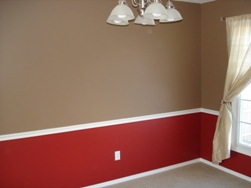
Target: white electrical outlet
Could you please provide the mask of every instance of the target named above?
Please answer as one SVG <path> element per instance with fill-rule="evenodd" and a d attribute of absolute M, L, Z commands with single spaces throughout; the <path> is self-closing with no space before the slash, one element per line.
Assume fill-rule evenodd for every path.
<path fill-rule="evenodd" d="M 115 161 L 117 161 L 121 159 L 120 152 L 121 151 L 115 151 Z"/>

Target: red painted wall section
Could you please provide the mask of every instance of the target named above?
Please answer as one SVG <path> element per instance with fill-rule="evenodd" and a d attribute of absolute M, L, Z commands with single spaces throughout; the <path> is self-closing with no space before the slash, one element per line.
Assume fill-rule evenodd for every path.
<path fill-rule="evenodd" d="M 19 187 L 31 187 L 42 188 L 46 187 L 55 188 L 62 187 L 67 188 L 82 187 L 107 181 L 175 164 L 195 159 L 200 157 L 200 113 L 192 114 L 140 122 L 124 124 L 119 125 L 51 135 L 0 142 L 0 188 Z M 121 161 L 114 161 L 114 151 L 121 150 Z"/>
<path fill-rule="evenodd" d="M 200 129 L 201 133 L 201 137 L 200 148 L 201 146 L 200 154 L 201 158 L 205 159 L 209 161 L 212 161 L 212 147 L 214 134 L 216 126 L 217 118 L 218 116 L 205 113 L 201 113 L 201 125 Z"/>
<path fill-rule="evenodd" d="M 202 113 L 201 116 L 201 151 L 200 149 L 201 158 L 205 159 L 209 161 L 212 161 L 212 143 L 214 135 L 215 127 L 216 129 L 217 116 L 204 113 Z M 221 162 L 220 165 L 229 169 L 237 172 L 247 176 L 251 177 L 251 157 L 232 151 L 231 152 L 231 157 L 228 159 Z"/>

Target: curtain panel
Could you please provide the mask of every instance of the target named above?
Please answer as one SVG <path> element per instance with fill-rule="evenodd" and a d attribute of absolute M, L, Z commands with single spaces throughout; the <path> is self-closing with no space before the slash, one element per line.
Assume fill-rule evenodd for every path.
<path fill-rule="evenodd" d="M 225 159 L 230 158 L 231 142 L 232 118 L 232 108 L 231 103 L 251 81 L 251 14 L 250 14 L 226 18 L 226 23 L 228 55 L 229 57 L 224 89 L 223 96 L 220 109 L 213 141 L 213 147 L 212 162 L 216 164 L 220 162 Z"/>

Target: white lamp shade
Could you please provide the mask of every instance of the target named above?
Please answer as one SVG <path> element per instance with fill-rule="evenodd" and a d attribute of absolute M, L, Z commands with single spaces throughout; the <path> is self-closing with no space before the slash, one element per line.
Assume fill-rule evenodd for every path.
<path fill-rule="evenodd" d="M 127 5 L 123 4 L 120 4 L 116 6 L 112 11 L 110 15 L 111 16 L 116 16 L 117 18 L 117 20 L 124 20 L 128 21 L 129 20 L 133 20 L 135 18 L 132 11 Z"/>
<path fill-rule="evenodd" d="M 163 23 L 170 22 L 174 22 L 179 21 L 183 19 L 180 13 L 174 8 L 168 8 L 167 11 L 168 18 L 166 19 L 160 19 L 159 23 L 160 22 Z"/>
<path fill-rule="evenodd" d="M 153 2 L 155 3 L 151 3 L 146 9 L 144 15 L 147 18 L 153 19 L 157 20 L 162 19 L 167 19 L 167 12 L 165 8 L 162 4 L 158 2 Z"/>
<path fill-rule="evenodd" d="M 142 16 L 137 16 L 136 20 L 134 22 L 135 24 L 146 25 L 155 25 L 155 23 L 153 19 L 150 19 L 143 16 L 141 17 Z"/>
<path fill-rule="evenodd" d="M 129 22 L 126 20 L 117 19 L 119 18 L 116 16 L 109 16 L 107 20 L 107 23 L 114 25 L 118 25 L 123 26 L 129 25 Z"/>

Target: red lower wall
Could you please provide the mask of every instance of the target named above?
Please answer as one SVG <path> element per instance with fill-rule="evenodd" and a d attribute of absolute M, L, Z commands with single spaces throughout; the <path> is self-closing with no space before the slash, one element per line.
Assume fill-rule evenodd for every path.
<path fill-rule="evenodd" d="M 58 134 L 0 142 L 0 188 L 7 188 L 17 187 L 22 188 L 30 187 L 42 188 L 46 187 L 55 188 L 77 188 L 99 183 L 123 177 L 167 166 L 198 158 L 200 157 L 200 113 L 166 118 L 112 126 Z M 121 161 L 114 161 L 114 151 L 121 150 Z"/>
<path fill-rule="evenodd" d="M 58 134 L 0 142 L 0 187 L 3 188 L 29 188 L 33 187 L 40 188 L 48 187 L 53 188 L 77 188 L 112 180 L 147 171 L 195 159 L 200 157 L 211 162 L 212 150 L 212 141 L 214 133 L 217 116 L 204 113 L 195 113 L 186 115 L 119 125 Z M 234 152 L 233 151 L 230 159 L 223 161 L 222 166 L 251 177 L 251 157 Z M 114 153 L 117 149 L 121 151 L 121 161 L 114 161 Z"/>
<path fill-rule="evenodd" d="M 217 116 L 204 113 L 201 113 L 201 133 L 200 152 L 201 158 L 211 161 L 212 159 L 212 143 L 214 135 L 215 127 L 216 129 Z M 251 177 L 251 157 L 232 151 L 231 152 L 231 158 L 228 159 L 223 161 L 220 165 L 229 169 L 237 172 L 247 176 Z"/>

